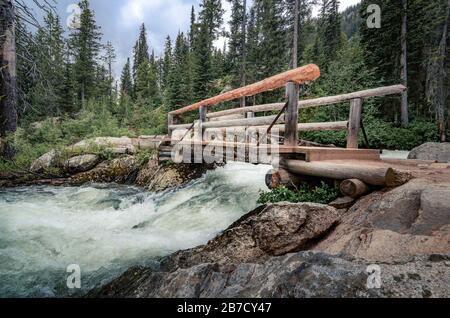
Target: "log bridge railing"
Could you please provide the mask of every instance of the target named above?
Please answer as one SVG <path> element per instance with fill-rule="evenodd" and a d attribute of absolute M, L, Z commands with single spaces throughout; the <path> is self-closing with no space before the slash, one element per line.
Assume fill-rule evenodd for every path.
<path fill-rule="evenodd" d="M 210 129 L 220 129 L 224 130 L 232 128 L 255 128 L 260 130 L 276 128 L 280 132 L 284 132 L 284 143 L 280 147 L 280 153 L 307 153 L 312 156 L 306 159 L 308 161 L 322 159 L 336 158 L 336 154 L 341 153 L 346 150 L 351 159 L 373 159 L 379 156 L 380 151 L 358 149 L 358 137 L 361 126 L 361 121 L 363 102 L 365 98 L 378 97 L 397 94 L 401 94 L 406 88 L 402 85 L 397 85 L 372 89 L 335 96 L 299 101 L 299 84 L 316 80 L 320 75 L 320 70 L 316 65 L 310 64 L 266 79 L 260 82 L 233 90 L 168 113 L 168 122 L 169 140 L 174 142 L 206 143 L 203 139 L 204 132 Z M 311 155 L 311 148 L 298 146 L 298 133 L 302 131 L 340 131 L 347 130 L 347 149 L 333 148 L 320 149 L 316 147 L 316 157 Z M 336 104 L 350 101 L 350 113 L 347 121 L 312 123 L 298 123 L 298 110 L 309 108 Z M 268 91 L 278 89 L 286 86 L 286 102 L 242 107 L 214 112 L 208 112 L 212 107 L 221 103 L 252 96 Z M 198 120 L 190 124 L 177 124 L 183 114 L 197 110 L 199 114 Z M 259 113 L 272 111 L 281 112 L 276 116 L 255 116 Z M 343 156 L 338 159 L 345 159 Z"/>

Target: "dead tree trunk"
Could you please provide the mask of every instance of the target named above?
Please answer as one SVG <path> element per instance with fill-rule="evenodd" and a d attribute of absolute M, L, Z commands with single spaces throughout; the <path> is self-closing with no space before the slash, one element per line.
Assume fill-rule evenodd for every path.
<path fill-rule="evenodd" d="M 402 84 L 406 87 L 408 87 L 408 82 L 407 75 L 408 77 L 407 53 L 408 55 L 407 46 L 407 9 L 408 5 L 407 0 L 402 0 L 403 10 L 402 20 L 401 37 L 401 76 Z M 408 90 L 405 90 L 402 95 L 401 106 L 401 121 L 403 126 L 405 127 L 409 125 L 408 99 Z"/>
<path fill-rule="evenodd" d="M 17 127 L 17 91 L 16 68 L 16 53 L 15 30 L 15 15 L 14 6 L 11 0 L 4 0 L 0 6 L 0 68 L 1 72 L 0 83 L 0 155 L 5 158 L 10 158 L 15 154 L 11 146 L 3 140 L 7 135 L 16 131 Z"/>

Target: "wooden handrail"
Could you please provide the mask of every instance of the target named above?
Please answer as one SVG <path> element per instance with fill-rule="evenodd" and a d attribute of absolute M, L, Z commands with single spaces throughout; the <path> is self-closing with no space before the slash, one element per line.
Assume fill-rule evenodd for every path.
<path fill-rule="evenodd" d="M 298 109 L 304 108 L 308 108 L 335 104 L 359 98 L 381 97 L 383 96 L 400 94 L 407 88 L 402 85 L 393 85 L 395 86 L 390 86 L 366 90 L 340 95 L 319 98 L 299 101 Z M 215 118 L 225 116 L 250 112 L 254 113 L 259 112 L 278 111 L 282 109 L 285 103 L 275 103 L 263 105 L 251 106 L 243 108 L 236 108 L 207 114 L 207 118 Z"/>
<path fill-rule="evenodd" d="M 198 110 L 201 106 L 210 107 L 220 103 L 258 94 L 263 92 L 272 90 L 283 87 L 289 82 L 294 82 L 298 84 L 301 84 L 306 82 L 315 80 L 320 77 L 320 70 L 318 66 L 314 64 L 310 64 L 305 66 L 279 74 L 256 83 L 230 91 L 222 94 L 199 102 L 183 108 L 170 112 L 169 115 L 179 115 L 191 111 Z"/>

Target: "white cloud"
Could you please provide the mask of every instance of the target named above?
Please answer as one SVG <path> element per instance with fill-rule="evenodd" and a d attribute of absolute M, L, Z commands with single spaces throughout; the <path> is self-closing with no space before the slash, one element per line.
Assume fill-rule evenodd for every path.
<path fill-rule="evenodd" d="M 348 8 L 348 7 L 356 4 L 361 2 L 361 0 L 341 0 L 339 8 L 341 12 Z M 316 16 L 319 14 L 320 6 L 315 6 L 315 8 L 313 10 L 313 15 Z"/>
<path fill-rule="evenodd" d="M 150 39 L 155 50 L 160 51 L 164 42 L 163 40 L 168 34 L 173 36 L 178 30 L 185 31 L 189 25 L 190 13 L 192 3 L 187 3 L 182 0 L 126 0 L 124 5 L 120 9 L 120 19 L 119 23 L 122 27 L 134 30 L 138 28 L 140 24 L 145 23 L 148 30 Z"/>

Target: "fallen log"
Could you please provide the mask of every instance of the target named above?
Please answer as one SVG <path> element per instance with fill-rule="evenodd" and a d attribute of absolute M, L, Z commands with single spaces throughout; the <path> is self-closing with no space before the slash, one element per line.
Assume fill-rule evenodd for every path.
<path fill-rule="evenodd" d="M 347 179 L 342 182 L 340 186 L 340 190 L 343 195 L 353 198 L 358 198 L 367 193 L 371 190 L 370 189 L 365 183 L 358 179 Z"/>
<path fill-rule="evenodd" d="M 286 159 L 281 159 L 280 166 L 292 173 L 303 175 L 325 178 L 339 180 L 354 179 L 358 179 L 369 185 L 393 187 L 406 183 L 412 178 L 410 174 L 398 171 L 388 167 L 381 167 L 375 166 L 361 162 L 356 163 L 338 163 L 322 161 L 318 162 L 307 162 L 298 160 Z"/>

